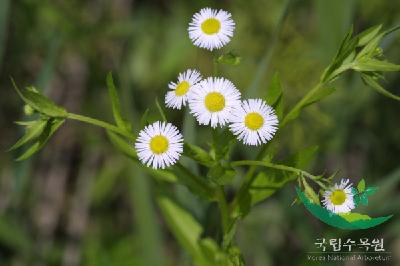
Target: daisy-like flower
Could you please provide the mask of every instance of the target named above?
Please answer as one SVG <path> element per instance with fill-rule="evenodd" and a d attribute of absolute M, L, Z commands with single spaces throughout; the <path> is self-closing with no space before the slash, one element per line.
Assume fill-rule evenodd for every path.
<path fill-rule="evenodd" d="M 342 179 L 340 184 L 336 184 L 330 189 L 325 191 L 322 202 L 325 208 L 335 213 L 347 213 L 354 209 L 355 207 L 352 190 L 352 183 L 349 184 L 349 179 Z"/>
<path fill-rule="evenodd" d="M 271 140 L 277 130 L 278 120 L 272 107 L 271 107 L 264 101 L 260 99 L 250 99 L 242 102 L 242 104 L 232 113 L 230 121 L 231 123 L 229 127 L 232 133 L 245 144 L 250 145 L 259 145 L 267 142 Z"/>
<path fill-rule="evenodd" d="M 202 78 L 200 73 L 196 70 L 188 70 L 179 74 L 177 83 L 171 81 L 168 86 L 170 90 L 167 93 L 165 97 L 165 102 L 167 107 L 175 109 L 181 109 L 182 105 L 186 106 L 187 99 L 187 95 L 193 85 L 197 84 Z"/>
<path fill-rule="evenodd" d="M 155 169 L 161 168 L 162 169 L 171 165 L 175 164 L 180 157 L 183 151 L 183 137 L 177 128 L 170 123 L 157 121 L 157 122 L 147 126 L 139 132 L 139 136 L 136 141 L 135 146 L 139 160 L 144 164 Z"/>
<path fill-rule="evenodd" d="M 214 49 L 218 49 L 229 43 L 234 31 L 235 27 L 235 22 L 231 19 L 231 14 L 225 11 L 221 10 L 216 10 L 209 8 L 202 8 L 199 12 L 195 13 L 189 25 L 188 32 L 189 30 L 189 36 L 193 43 L 198 47 L 207 49 L 211 51 Z"/>
<path fill-rule="evenodd" d="M 231 115 L 231 112 L 240 105 L 240 99 L 241 95 L 232 82 L 223 78 L 214 78 L 210 77 L 196 84 L 188 95 L 190 112 L 195 116 L 200 125 L 210 125 L 214 128 L 218 126 L 223 126 L 228 123 Z"/>

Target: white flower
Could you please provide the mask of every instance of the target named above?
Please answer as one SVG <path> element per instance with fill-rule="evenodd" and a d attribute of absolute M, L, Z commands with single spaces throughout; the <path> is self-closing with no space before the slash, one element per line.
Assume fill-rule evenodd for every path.
<path fill-rule="evenodd" d="M 268 106 L 262 99 L 250 99 L 242 102 L 241 106 L 233 112 L 230 120 L 231 124 L 229 126 L 232 133 L 245 144 L 250 145 L 259 145 L 267 142 L 271 140 L 277 130 L 278 120 L 272 107 Z"/>
<path fill-rule="evenodd" d="M 202 79 L 201 74 L 197 70 L 193 70 L 189 69 L 189 70 L 179 74 L 177 83 L 171 81 L 168 86 L 170 90 L 167 93 L 165 97 L 165 102 L 167 107 L 175 109 L 181 109 L 182 105 L 186 106 L 187 99 L 187 95 L 191 88 Z"/>
<path fill-rule="evenodd" d="M 159 121 L 147 126 L 139 132 L 139 136 L 136 141 L 135 148 L 139 159 L 142 163 L 155 169 L 161 168 L 162 169 L 171 165 L 175 164 L 180 157 L 183 151 L 183 137 L 177 128 L 170 123 L 162 122 Z"/>
<path fill-rule="evenodd" d="M 200 125 L 207 125 L 211 124 L 211 127 L 223 126 L 228 123 L 231 115 L 231 112 L 240 105 L 240 99 L 241 95 L 232 82 L 223 78 L 214 78 L 210 77 L 196 84 L 188 95 L 190 112 L 195 116 Z"/>
<path fill-rule="evenodd" d="M 354 209 L 355 207 L 352 190 L 352 183 L 349 184 L 349 179 L 342 179 L 340 185 L 336 184 L 330 189 L 325 191 L 322 202 L 325 208 L 335 213 L 347 213 Z"/>
<path fill-rule="evenodd" d="M 216 10 L 209 8 L 203 8 L 197 13 L 195 13 L 189 25 L 188 32 L 189 30 L 189 36 L 193 43 L 198 47 L 207 49 L 211 51 L 214 49 L 218 49 L 229 43 L 232 36 L 235 28 L 235 24 L 231 17 L 231 14 L 225 11 L 221 10 Z"/>

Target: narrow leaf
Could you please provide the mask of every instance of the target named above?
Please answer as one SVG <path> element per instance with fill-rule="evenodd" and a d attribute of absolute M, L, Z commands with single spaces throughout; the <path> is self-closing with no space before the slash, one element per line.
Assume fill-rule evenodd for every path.
<path fill-rule="evenodd" d="M 230 65 L 234 66 L 239 65 L 241 61 L 241 57 L 239 56 L 235 53 L 231 51 L 218 57 L 216 60 L 217 63 L 222 64 Z"/>
<path fill-rule="evenodd" d="M 369 28 L 360 33 L 358 36 L 359 37 L 358 46 L 364 46 L 369 42 L 375 37 L 377 36 L 382 27 L 382 24 L 380 24 Z"/>
<path fill-rule="evenodd" d="M 30 157 L 41 149 L 60 126 L 64 123 L 65 119 L 52 119 L 48 120 L 46 125 L 43 131 L 36 142 L 29 148 L 20 156 L 15 160 L 17 161 L 21 161 L 26 159 Z"/>
<path fill-rule="evenodd" d="M 400 65 L 397 65 L 390 62 L 384 61 L 379 60 L 371 58 L 363 58 L 353 63 L 352 68 L 357 71 L 380 71 L 384 72 L 395 71 L 400 71 Z"/>
<path fill-rule="evenodd" d="M 130 132 L 131 128 L 131 127 L 130 123 L 126 121 L 123 117 L 121 113 L 121 110 L 119 98 L 113 79 L 112 73 L 110 71 L 107 76 L 107 84 L 109 96 L 111 100 L 114 119 L 118 127 L 119 127 L 126 130 L 126 131 Z"/>
<path fill-rule="evenodd" d="M 276 105 L 279 100 L 281 97 L 283 92 L 281 83 L 278 72 L 276 72 L 273 77 L 271 82 L 267 90 L 267 93 L 265 99 L 268 104 L 272 106 Z"/>
<path fill-rule="evenodd" d="M 63 118 L 67 116 L 67 111 L 63 108 L 55 104 L 53 101 L 34 90 L 28 89 L 24 89 L 20 90 L 17 86 L 13 79 L 11 79 L 13 84 L 14 88 L 23 101 L 37 111 L 46 115 L 50 117 L 59 117 Z"/>
<path fill-rule="evenodd" d="M 159 102 L 158 98 L 156 98 L 156 105 L 163 121 L 166 122 L 167 120 L 165 113 Z"/>
<path fill-rule="evenodd" d="M 18 140 L 8 151 L 11 151 L 16 149 L 20 147 L 28 142 L 33 140 L 39 136 L 43 131 L 47 123 L 47 120 L 37 120 L 37 121 L 28 127 L 27 127 L 25 135 Z"/>
<path fill-rule="evenodd" d="M 188 143 L 184 143 L 184 155 L 194 160 L 203 165 L 207 166 L 211 166 L 214 162 L 210 155 L 206 151 L 199 147 L 195 145 Z"/>
<path fill-rule="evenodd" d="M 374 79 L 372 77 L 365 74 L 362 74 L 362 78 L 365 83 L 374 89 L 378 92 L 386 96 L 395 100 L 400 101 L 400 96 L 395 95 L 390 92 L 386 90 Z"/>

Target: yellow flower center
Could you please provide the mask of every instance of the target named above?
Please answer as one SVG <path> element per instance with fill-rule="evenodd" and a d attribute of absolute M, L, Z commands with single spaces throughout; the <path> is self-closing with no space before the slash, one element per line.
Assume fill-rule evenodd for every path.
<path fill-rule="evenodd" d="M 205 34 L 212 35 L 217 33 L 220 31 L 221 25 L 220 21 L 214 18 L 210 18 L 206 20 L 201 24 L 201 28 L 202 30 Z"/>
<path fill-rule="evenodd" d="M 250 129 L 255 131 L 256 130 L 260 129 L 263 125 L 264 121 L 264 119 L 260 114 L 255 112 L 250 112 L 252 113 L 248 113 L 245 117 L 245 126 Z"/>
<path fill-rule="evenodd" d="M 167 150 L 169 146 L 169 142 L 167 138 L 161 135 L 157 135 L 152 138 L 150 142 L 150 147 L 151 151 L 155 154 L 161 154 L 167 151 Z"/>
<path fill-rule="evenodd" d="M 177 85 L 175 91 L 176 96 L 181 96 L 185 95 L 188 91 L 190 87 L 190 85 L 187 81 L 183 81 Z"/>
<path fill-rule="evenodd" d="M 337 205 L 342 205 L 345 201 L 347 197 L 345 192 L 342 190 L 337 190 L 333 191 L 330 197 L 332 204 Z"/>
<path fill-rule="evenodd" d="M 207 109 L 211 112 L 217 112 L 223 110 L 225 106 L 225 99 L 223 95 L 221 93 L 217 92 L 210 92 L 212 93 L 208 93 L 205 98 L 205 105 Z"/>

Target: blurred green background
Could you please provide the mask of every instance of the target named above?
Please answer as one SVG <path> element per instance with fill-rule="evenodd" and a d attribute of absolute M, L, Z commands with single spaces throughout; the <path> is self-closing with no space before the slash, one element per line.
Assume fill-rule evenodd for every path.
<path fill-rule="evenodd" d="M 159 118 L 154 99 L 163 100 L 169 82 L 187 68 L 197 68 L 206 76 L 212 74 L 211 53 L 194 47 L 188 38 L 187 27 L 193 13 L 206 6 L 222 8 L 231 12 L 237 25 L 233 40 L 223 50 L 234 50 L 243 57 L 240 66 L 221 67 L 222 75 L 233 81 L 246 97 L 263 96 L 273 74 L 278 71 L 283 82 L 286 108 L 291 106 L 314 85 L 334 54 L 347 30 L 353 24 L 356 32 L 381 23 L 387 28 L 400 24 L 400 1 L 364 0 L 300 0 L 294 1 L 256 0 L 225 1 L 143 0 L 0 0 L 0 126 L 0 250 L 0 265 L 99 265 L 150 266 L 191 265 L 190 259 L 170 234 L 154 201 L 154 196 L 160 184 L 113 148 L 102 130 L 74 122 L 66 123 L 39 154 L 24 162 L 12 161 L 19 154 L 5 152 L 23 132 L 13 121 L 24 119 L 23 104 L 11 87 L 10 75 L 22 86 L 32 84 L 70 111 L 113 121 L 105 83 L 106 73 L 112 69 L 121 94 L 125 114 L 134 125 L 135 132 L 140 131 L 139 120 L 147 107 L 153 120 Z M 373 216 L 397 214 L 400 206 L 400 104 L 364 86 L 356 75 L 349 73 L 335 83 L 337 92 L 322 102 L 305 110 L 299 119 L 285 128 L 279 140 L 279 158 L 283 158 L 302 148 L 319 145 L 318 157 L 307 170 L 316 173 L 340 171 L 338 177 L 350 177 L 354 183 L 364 177 L 369 185 L 380 186 L 380 191 L 371 198 L 371 204 L 363 211 Z M 314 244 L 317 238 L 384 238 L 385 248 L 393 253 L 390 265 L 400 265 L 400 220 L 397 215 L 388 222 L 371 230 L 347 232 L 329 227 L 309 215 L 301 205 L 290 206 L 295 194 L 294 184 L 290 184 L 258 206 L 240 223 L 236 240 L 243 252 L 247 265 L 310 265 L 306 258 L 307 252 L 316 251 Z M 180 203 L 205 225 L 213 223 L 212 207 L 194 196 L 184 187 L 178 185 L 173 188 Z M 169 119 L 183 130 L 186 139 L 204 147 L 209 134 L 205 127 L 195 127 L 194 119 L 183 112 L 168 111 Z M 396 33 L 386 38 L 382 45 L 390 61 L 400 63 L 400 36 Z M 387 75 L 386 89 L 400 95 L 400 74 Z M 252 157 L 254 150 L 237 144 L 235 153 Z M 348 265 L 366 265 L 359 261 Z M 196 167 L 186 161 L 182 162 L 190 167 Z"/>

